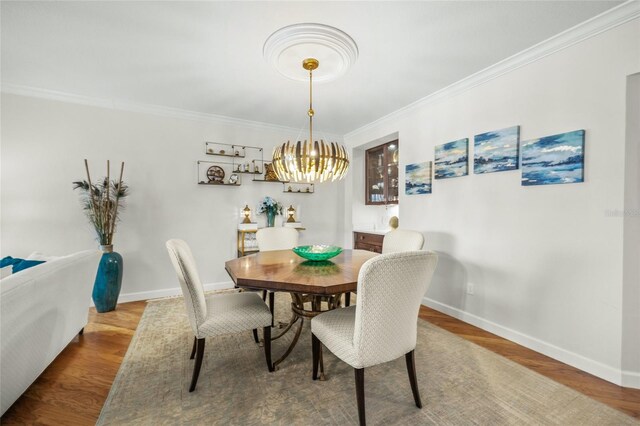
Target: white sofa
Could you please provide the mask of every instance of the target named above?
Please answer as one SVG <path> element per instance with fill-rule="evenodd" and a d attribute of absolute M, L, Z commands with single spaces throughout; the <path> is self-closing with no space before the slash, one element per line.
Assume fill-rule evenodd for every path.
<path fill-rule="evenodd" d="M 5 412 L 80 331 L 87 323 L 92 290 L 101 253 L 95 249 L 56 258 L 47 262 L 13 274 L 0 281 L 0 385 L 1 415 Z"/>

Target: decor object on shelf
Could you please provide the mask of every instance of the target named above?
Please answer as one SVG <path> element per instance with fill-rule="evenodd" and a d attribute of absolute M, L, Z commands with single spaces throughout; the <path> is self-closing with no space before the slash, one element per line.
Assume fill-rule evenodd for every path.
<path fill-rule="evenodd" d="M 273 227 L 275 224 L 275 215 L 282 215 L 283 208 L 281 204 L 272 198 L 267 196 L 258 204 L 257 209 L 258 214 L 266 213 L 267 217 L 267 227 Z"/>
<path fill-rule="evenodd" d="M 224 169 L 222 167 L 215 165 L 213 165 L 207 169 L 207 178 L 210 183 L 223 183 L 225 175 Z"/>
<path fill-rule="evenodd" d="M 398 228 L 399 224 L 399 218 L 396 216 L 392 216 L 389 221 L 389 226 L 394 230 Z"/>
<path fill-rule="evenodd" d="M 122 182 L 124 167 L 124 162 L 122 162 L 118 181 L 111 181 L 110 176 L 110 164 L 107 160 L 107 176 L 96 183 L 92 183 L 89 170 L 88 162 L 85 158 L 85 168 L 87 176 L 87 180 L 73 182 L 74 189 L 81 189 L 81 202 L 86 215 L 96 232 L 100 247 L 103 252 L 95 280 L 92 297 L 97 311 L 101 313 L 115 310 L 121 287 L 123 270 L 123 260 L 121 255 L 113 250 L 113 237 L 118 219 L 119 210 L 122 206 L 122 199 L 128 196 L 128 186 Z"/>
<path fill-rule="evenodd" d="M 311 194 L 315 192 L 315 185 L 312 183 L 285 182 L 283 183 L 283 192 L 288 193 L 296 193 L 300 194 L 302 193 L 307 194 Z"/>
<path fill-rule="evenodd" d="M 248 204 L 246 204 L 244 209 L 242 210 L 244 217 L 243 221 L 242 223 L 246 224 L 251 222 L 250 218 L 251 210 L 248 206 Z"/>
<path fill-rule="evenodd" d="M 435 179 L 439 179 L 456 177 L 468 175 L 468 138 L 462 139 L 436 146 L 435 149 Z"/>
<path fill-rule="evenodd" d="M 432 161 L 419 163 L 405 165 L 405 195 L 428 194 L 432 193 Z"/>
<path fill-rule="evenodd" d="M 291 204 L 287 211 L 288 216 L 287 223 L 295 223 L 296 221 L 294 217 L 295 211 L 295 210 Z"/>
<path fill-rule="evenodd" d="M 519 147 L 519 126 L 514 126 L 505 129 L 479 134 L 474 137 L 474 173 L 479 174 L 513 170 L 518 169 Z"/>
<path fill-rule="evenodd" d="M 238 175 L 234 173 L 233 175 L 232 173 L 229 179 L 229 184 L 237 184 L 238 180 Z"/>
<path fill-rule="evenodd" d="M 342 145 L 334 142 L 326 143 L 322 139 L 318 142 L 313 140 L 313 121 L 314 111 L 312 105 L 312 72 L 319 67 L 319 60 L 312 58 L 307 58 L 302 61 L 303 68 L 309 71 L 309 87 L 310 101 L 308 113 L 309 119 L 309 140 L 304 142 L 298 141 L 293 145 L 289 141 L 275 148 L 273 154 L 273 165 L 280 181 L 309 182 L 323 182 L 329 180 L 333 181 L 341 179 L 346 175 L 349 167 L 349 161 L 347 149 Z"/>
<path fill-rule="evenodd" d="M 584 182 L 584 150 L 585 130 L 578 130 L 564 133 L 522 142 L 522 186 L 575 183 Z"/>
<path fill-rule="evenodd" d="M 309 245 L 305 246 L 298 246 L 293 248 L 293 251 L 299 256 L 309 260 L 316 261 L 324 261 L 334 257 L 338 255 L 342 252 L 342 248 L 340 247 L 328 245 Z"/>
<path fill-rule="evenodd" d="M 220 156 L 231 157 L 236 157 L 245 158 L 245 148 L 250 148 L 248 147 L 239 145 L 223 143 L 215 142 L 211 142 L 205 141 L 205 153 L 208 155 Z"/>
<path fill-rule="evenodd" d="M 264 174 L 266 182 L 267 181 L 279 181 L 278 176 L 275 171 L 274 168 L 273 164 L 269 163 L 264 163 L 264 168 L 265 170 Z"/>

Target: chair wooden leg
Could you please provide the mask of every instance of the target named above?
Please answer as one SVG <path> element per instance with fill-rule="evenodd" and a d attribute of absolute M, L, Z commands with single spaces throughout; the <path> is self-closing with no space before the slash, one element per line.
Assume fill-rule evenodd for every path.
<path fill-rule="evenodd" d="M 351 293 L 349 292 L 348 291 L 345 295 L 345 307 L 351 306 L 350 305 Z"/>
<path fill-rule="evenodd" d="M 81 329 L 78 334 L 80 336 L 82 336 L 84 332 L 84 327 L 82 328 Z"/>
<path fill-rule="evenodd" d="M 269 307 L 271 314 L 272 317 L 271 322 L 271 327 L 273 327 L 275 326 L 274 319 L 275 295 L 275 293 L 274 292 L 270 292 L 269 295 Z"/>
<path fill-rule="evenodd" d="M 357 369 L 356 367 L 355 372 L 356 394 L 358 408 L 358 412 L 359 422 L 360 426 L 366 426 L 365 407 L 364 379 L 364 368 Z"/>
<path fill-rule="evenodd" d="M 253 335 L 255 343 L 259 344 L 260 342 L 258 334 L 258 330 L 257 329 L 253 329 Z"/>
<path fill-rule="evenodd" d="M 191 384 L 188 392 L 192 392 L 195 390 L 202 363 L 204 354 L 205 343 L 205 339 L 201 338 L 196 340 L 197 344 L 196 357 L 193 373 Z"/>
<path fill-rule="evenodd" d="M 194 359 L 196 352 L 197 343 L 197 339 L 194 335 L 194 338 L 192 350 L 190 357 L 190 359 Z"/>
<path fill-rule="evenodd" d="M 422 408 L 421 398 L 419 392 L 416 373 L 415 366 L 415 358 L 414 354 L 415 350 L 413 350 L 405 355 L 407 369 L 415 403 L 418 408 Z"/>
<path fill-rule="evenodd" d="M 263 302 L 264 301 L 266 301 L 267 295 L 267 290 L 263 290 L 262 293 Z"/>
<path fill-rule="evenodd" d="M 268 368 L 268 372 L 274 372 L 274 367 L 272 362 L 271 353 L 271 328 L 272 327 L 268 326 L 263 328 L 264 348 L 266 361 Z"/>
<path fill-rule="evenodd" d="M 321 344 L 318 338 L 312 333 L 312 350 L 313 368 L 312 379 L 317 381 L 318 377 L 318 370 L 320 354 L 320 346 Z"/>

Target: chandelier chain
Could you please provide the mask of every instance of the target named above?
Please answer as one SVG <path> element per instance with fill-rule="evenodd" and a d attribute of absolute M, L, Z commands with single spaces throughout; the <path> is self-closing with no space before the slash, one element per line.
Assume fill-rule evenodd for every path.
<path fill-rule="evenodd" d="M 303 68 L 309 71 L 309 108 L 307 113 L 309 117 L 309 140 L 304 142 L 298 141 L 292 145 L 289 141 L 274 148 L 272 164 L 279 179 L 283 181 L 304 182 L 323 182 L 329 180 L 334 181 L 345 176 L 349 167 L 348 150 L 342 145 L 334 142 L 326 143 L 321 139 L 314 143 L 313 136 L 313 72 L 319 65 L 318 59 L 308 58 L 303 61 Z"/>

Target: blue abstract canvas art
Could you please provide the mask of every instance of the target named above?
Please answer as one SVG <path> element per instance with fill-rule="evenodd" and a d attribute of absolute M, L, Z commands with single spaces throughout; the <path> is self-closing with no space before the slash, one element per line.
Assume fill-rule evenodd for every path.
<path fill-rule="evenodd" d="M 435 178 L 439 179 L 463 176 L 468 174 L 468 138 L 455 141 L 436 146 L 435 149 Z"/>
<path fill-rule="evenodd" d="M 584 181 L 584 144 L 585 130 L 579 130 L 550 136 L 538 139 L 522 142 L 522 186 L 577 183 Z"/>
<path fill-rule="evenodd" d="M 514 126 L 505 129 L 479 134 L 474 137 L 474 173 L 478 174 L 498 172 L 518 169 L 518 162 L 519 126 Z"/>
<path fill-rule="evenodd" d="M 411 164 L 405 166 L 405 192 L 407 195 L 428 194 L 432 193 L 432 162 L 425 162 L 421 163 Z"/>

